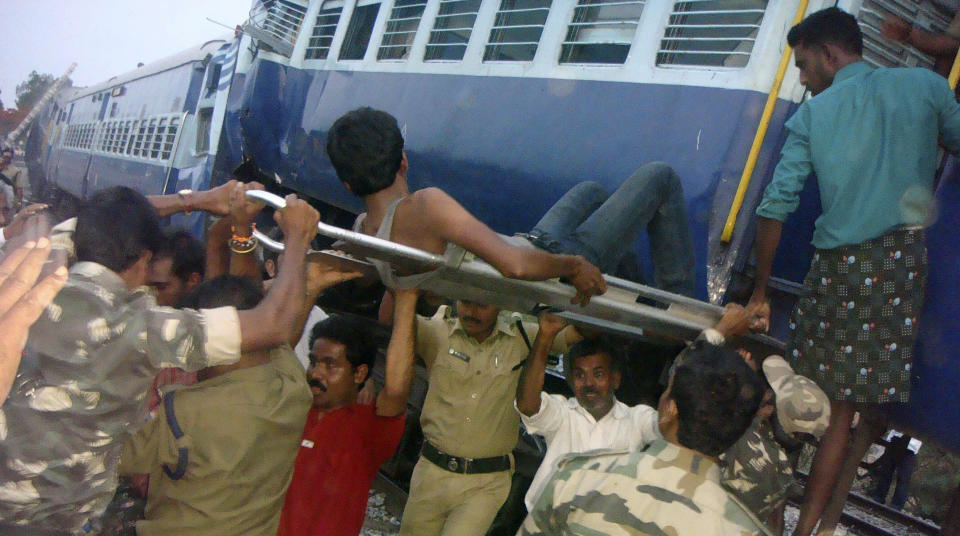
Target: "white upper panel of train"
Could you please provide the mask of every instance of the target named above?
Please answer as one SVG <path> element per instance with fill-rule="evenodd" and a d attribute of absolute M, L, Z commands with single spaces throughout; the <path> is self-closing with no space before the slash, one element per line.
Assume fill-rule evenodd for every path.
<path fill-rule="evenodd" d="M 598 80 L 744 89 L 768 92 L 786 43 L 786 34 L 798 14 L 800 0 L 256 0 L 245 28 L 248 36 L 271 49 L 259 52 L 271 60 L 307 69 Z M 835 4 L 858 15 L 864 29 L 867 60 L 880 65 L 926 65 L 930 60 L 912 49 L 880 38 L 879 23 L 887 13 L 902 15 L 932 30 L 942 30 L 950 20 L 949 10 L 932 0 L 811 0 L 807 13 Z M 798 101 L 803 95 L 795 69 L 788 69 L 780 97 Z"/>

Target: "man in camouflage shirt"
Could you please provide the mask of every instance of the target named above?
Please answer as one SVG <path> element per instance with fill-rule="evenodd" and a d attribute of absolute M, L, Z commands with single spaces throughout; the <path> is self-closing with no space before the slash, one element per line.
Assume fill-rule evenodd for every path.
<path fill-rule="evenodd" d="M 762 384 L 757 374 L 735 353 L 702 340 L 694 343 L 674 370 L 658 406 L 659 428 L 665 440 L 656 440 L 641 451 L 603 453 L 596 451 L 582 455 L 573 455 L 561 463 L 517 535 L 626 535 L 648 534 L 712 536 L 769 534 L 761 522 L 743 505 L 721 487 L 717 456 L 734 444 L 747 428 L 761 401 Z"/>
<path fill-rule="evenodd" d="M 797 374 L 781 356 L 773 355 L 763 361 L 762 369 L 773 394 L 771 406 L 763 406 L 744 435 L 721 456 L 722 483 L 761 519 L 765 520 L 769 529 L 776 535 L 783 532 L 783 507 L 796 482 L 794 472 L 803 434 L 819 438 L 829 425 L 830 405 L 826 394 L 810 379 Z"/>
<path fill-rule="evenodd" d="M 305 203 L 288 195 L 287 206 L 277 220 L 286 235 L 288 258 L 265 299 L 255 309 L 238 312 L 232 307 L 196 311 L 158 307 L 152 294 L 145 287 L 149 262 L 160 235 L 158 215 L 146 198 L 130 189 L 117 187 L 97 193 L 80 209 L 74 239 L 78 263 L 71 269 L 67 284 L 33 327 L 10 394 L 0 410 L 0 533 L 5 536 L 91 533 L 115 491 L 122 433 L 143 419 L 147 389 L 160 367 L 178 366 L 192 371 L 208 366 L 236 362 L 241 352 L 276 346 L 289 338 L 305 295 L 304 262 L 307 246 L 316 232 L 317 213 Z"/>

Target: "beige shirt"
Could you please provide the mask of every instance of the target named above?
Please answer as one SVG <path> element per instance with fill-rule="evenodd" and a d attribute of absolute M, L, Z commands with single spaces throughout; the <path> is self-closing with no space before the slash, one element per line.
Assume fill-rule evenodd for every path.
<path fill-rule="evenodd" d="M 513 405 L 522 365 L 530 351 L 519 331 L 509 320 L 509 313 L 502 312 L 492 334 L 480 344 L 466 333 L 457 318 L 446 318 L 447 308 L 443 307 L 431 318 L 417 317 L 417 331 L 416 352 L 426 364 L 429 376 L 429 386 L 421 416 L 421 424 L 425 438 L 442 451 L 455 456 L 470 458 L 494 457 L 510 453 L 516 444 L 520 421 Z M 567 351 L 567 329 L 555 338 L 553 352 Z M 536 323 L 523 323 L 531 345 L 539 329 Z"/>
<path fill-rule="evenodd" d="M 291 348 L 285 345 L 271 351 L 270 363 L 232 371 L 174 392 L 174 414 L 184 436 L 176 440 L 169 424 L 165 405 L 161 405 L 156 419 L 146 424 L 126 441 L 120 467 L 121 474 L 150 473 L 150 491 L 144 520 L 137 523 L 138 535 L 217 535 L 275 536 L 286 491 L 292 475 L 294 462 L 312 397 L 303 370 Z M 162 469 L 165 464 L 172 472 L 177 470 L 181 447 L 186 449 L 186 471 L 180 480 L 172 480 Z"/>

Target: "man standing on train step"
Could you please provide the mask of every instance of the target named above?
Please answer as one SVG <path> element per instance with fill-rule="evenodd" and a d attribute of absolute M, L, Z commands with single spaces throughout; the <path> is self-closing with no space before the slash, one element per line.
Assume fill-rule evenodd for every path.
<path fill-rule="evenodd" d="M 837 476 L 844 457 L 859 460 L 863 453 L 847 449 L 847 439 L 855 411 L 862 413 L 861 425 L 881 433 L 888 403 L 908 401 L 913 349 L 927 272 L 923 228 L 931 214 L 938 139 L 954 152 L 960 149 L 960 108 L 947 81 L 926 69 L 874 69 L 862 61 L 862 35 L 854 16 L 833 7 L 814 13 L 789 31 L 787 40 L 794 48 L 801 81 L 815 96 L 803 103 L 786 125 L 789 134 L 773 177 L 756 212 L 759 216 L 756 247 L 757 277 L 751 303 L 763 308 L 762 323 L 769 323 L 766 290 L 784 219 L 797 208 L 800 190 L 811 171 L 817 174 L 823 212 L 817 220 L 812 243 L 818 248 L 804 283 L 807 293 L 798 303 L 791 320 L 787 357 L 795 360 L 796 372 L 815 380 L 832 400 L 831 424 L 820 442 L 795 535 L 806 536 L 812 532 L 831 494 L 845 498 L 850 482 Z M 819 534 L 830 533 L 837 521 L 824 518 Z"/>

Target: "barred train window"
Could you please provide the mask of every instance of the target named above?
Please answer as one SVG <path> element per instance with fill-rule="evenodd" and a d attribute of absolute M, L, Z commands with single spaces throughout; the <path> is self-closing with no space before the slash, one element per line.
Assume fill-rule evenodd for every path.
<path fill-rule="evenodd" d="M 426 0 L 396 0 L 385 29 L 377 56 L 377 60 L 392 59 L 407 59 L 426 5 Z"/>
<path fill-rule="evenodd" d="M 745 67 L 750 57 L 768 0 L 689 0 L 675 3 L 673 11 L 669 18 L 656 60 L 656 65 L 686 65 L 724 67 Z"/>
<path fill-rule="evenodd" d="M 533 61 L 543 29 L 551 4 L 551 0 L 502 0 L 494 22 L 484 54 L 484 61 Z"/>
<path fill-rule="evenodd" d="M 279 39 L 292 46 L 296 43 L 298 32 L 306 11 L 304 6 L 284 0 L 268 0 L 263 4 L 267 11 L 266 18 L 263 24 L 263 29 Z"/>
<path fill-rule="evenodd" d="M 441 0 L 439 8 L 424 56 L 424 60 L 462 60 L 465 53 L 481 2 L 481 0 Z"/>
<path fill-rule="evenodd" d="M 625 62 L 645 4 L 645 0 L 578 0 L 564 41 L 561 46 L 560 63 L 621 64 Z"/>
<path fill-rule="evenodd" d="M 366 52 L 374 24 L 378 15 L 380 3 L 355 7 L 340 51 L 339 60 L 362 60 Z"/>
<path fill-rule="evenodd" d="M 934 34 L 944 33 L 953 15 L 950 11 L 932 0 L 864 0 L 857 18 L 863 34 L 864 51 L 863 56 L 864 60 L 876 66 L 899 67 L 903 66 L 933 68 L 935 59 L 907 45 L 885 38 L 881 34 L 881 26 L 885 16 L 896 15 Z"/>
<path fill-rule="evenodd" d="M 313 30 L 306 49 L 305 59 L 326 59 L 341 15 L 343 4 L 342 0 L 325 2 L 318 13 Z"/>

